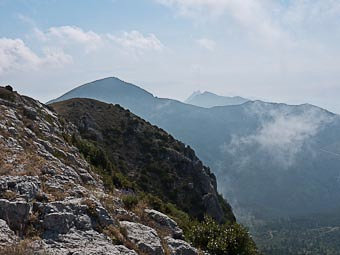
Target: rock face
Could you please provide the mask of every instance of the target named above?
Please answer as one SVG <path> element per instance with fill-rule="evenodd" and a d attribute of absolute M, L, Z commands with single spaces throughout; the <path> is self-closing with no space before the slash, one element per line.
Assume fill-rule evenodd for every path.
<path fill-rule="evenodd" d="M 72 254 L 77 255 L 96 255 L 117 254 L 133 255 L 140 254 L 163 255 L 165 249 L 179 254 L 185 248 L 179 248 L 174 244 L 177 242 L 189 247 L 185 242 L 172 238 L 182 238 L 182 231 L 174 221 L 166 215 L 154 210 L 146 209 L 141 216 L 125 209 L 121 197 L 124 191 L 116 190 L 110 194 L 106 193 L 101 178 L 93 172 L 92 168 L 75 147 L 71 145 L 70 140 L 78 131 L 72 124 L 64 122 L 58 115 L 49 108 L 32 99 L 18 95 L 17 93 L 0 87 L 0 244 L 0 254 L 7 254 L 8 249 L 13 249 L 20 246 L 25 241 L 25 251 L 34 254 L 46 253 L 56 255 Z M 163 232 L 170 233 L 172 237 L 167 238 L 159 233 Z M 149 218 L 148 223 L 140 221 L 145 218 Z M 124 216 L 132 221 L 123 221 Z"/>

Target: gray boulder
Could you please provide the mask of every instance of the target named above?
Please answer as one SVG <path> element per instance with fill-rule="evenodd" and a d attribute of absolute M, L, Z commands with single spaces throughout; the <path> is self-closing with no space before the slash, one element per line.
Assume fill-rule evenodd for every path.
<path fill-rule="evenodd" d="M 183 233 L 182 229 L 179 228 L 176 222 L 166 215 L 158 211 L 151 209 L 146 209 L 145 212 L 147 215 L 162 227 L 165 227 L 170 230 L 173 237 L 174 238 L 178 239 L 182 239 L 183 237 Z"/>
<path fill-rule="evenodd" d="M 21 201 L 17 201 L 11 202 L 5 199 L 0 199 L 0 219 L 2 219 L 6 221 L 9 227 L 13 230 L 19 231 L 23 229 L 28 220 L 30 210 L 30 206 L 28 203 Z"/>
<path fill-rule="evenodd" d="M 48 254 L 59 255 L 69 254 L 76 255 L 138 255 L 135 251 L 131 250 L 126 247 L 122 245 L 114 245 L 111 240 L 104 235 L 92 230 L 86 231 L 78 231 L 74 230 L 64 235 L 59 235 L 53 239 L 45 239 L 43 244 L 43 248 Z"/>
<path fill-rule="evenodd" d="M 55 213 L 51 213 L 46 215 L 43 220 L 43 224 L 44 230 L 48 233 L 52 232 L 53 233 L 64 234 L 68 233 L 71 228 L 72 226 L 73 228 L 76 218 L 75 214 L 65 212 L 65 213 L 61 212 L 57 212 Z"/>
<path fill-rule="evenodd" d="M 197 250 L 198 249 L 196 249 L 186 242 L 182 240 L 174 239 L 170 237 L 166 237 L 165 240 L 170 250 L 170 255 L 197 255 L 199 254 Z"/>
<path fill-rule="evenodd" d="M 160 239 L 158 236 L 157 232 L 153 229 L 147 226 L 137 223 L 125 221 L 123 221 L 119 224 L 126 229 L 128 239 L 132 241 L 137 245 L 139 249 L 147 254 L 152 255 L 164 255 L 164 251 L 162 247 Z"/>

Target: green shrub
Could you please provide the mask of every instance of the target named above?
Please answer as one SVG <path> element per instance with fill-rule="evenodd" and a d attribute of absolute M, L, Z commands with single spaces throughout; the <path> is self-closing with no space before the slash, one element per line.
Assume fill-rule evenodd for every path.
<path fill-rule="evenodd" d="M 131 190 L 135 190 L 136 189 L 136 185 L 132 182 L 124 175 L 120 172 L 116 171 L 113 173 L 112 174 L 112 181 L 115 187 L 120 188 Z"/>
<path fill-rule="evenodd" d="M 14 102 L 15 100 L 15 94 L 12 92 L 4 88 L 0 88 L 0 98 L 4 99 L 8 101 Z"/>
<path fill-rule="evenodd" d="M 240 225 L 236 223 L 227 223 L 220 225 L 211 218 L 206 216 L 203 222 L 197 222 L 193 223 L 191 228 L 186 234 L 186 238 L 195 246 L 207 251 L 212 255 L 255 255 L 259 254 L 255 244 L 250 237 L 248 232 L 245 228 Z"/>
<path fill-rule="evenodd" d="M 130 210 L 135 207 L 138 203 L 138 199 L 136 195 L 132 194 L 128 194 L 130 195 L 126 195 L 122 197 L 122 201 L 126 209 Z"/>

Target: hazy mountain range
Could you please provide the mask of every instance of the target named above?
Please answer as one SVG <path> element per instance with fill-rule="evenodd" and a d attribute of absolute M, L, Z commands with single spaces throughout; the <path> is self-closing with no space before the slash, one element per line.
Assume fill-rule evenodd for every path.
<path fill-rule="evenodd" d="M 302 215 L 329 211 L 340 206 L 340 141 L 340 120 L 339 116 L 312 105 L 292 105 L 269 103 L 258 101 L 248 101 L 243 104 L 205 108 L 187 104 L 174 100 L 155 97 L 150 93 L 132 84 L 126 83 L 116 78 L 108 78 L 89 83 L 74 89 L 49 103 L 77 97 L 91 98 L 106 102 L 118 104 L 167 131 L 196 150 L 198 155 L 212 170 L 217 176 L 220 191 L 229 199 L 238 216 L 250 215 L 265 219 L 271 218 Z M 212 101 L 206 100 L 206 107 L 213 106 Z M 193 97 L 186 102 L 194 100 L 197 96 L 201 98 L 204 93 Z"/>

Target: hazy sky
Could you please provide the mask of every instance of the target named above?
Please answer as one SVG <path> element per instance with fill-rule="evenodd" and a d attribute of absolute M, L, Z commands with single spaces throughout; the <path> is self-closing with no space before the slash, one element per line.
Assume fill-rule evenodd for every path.
<path fill-rule="evenodd" d="M 0 84 L 11 84 L 19 91 L 44 101 L 51 99 L 82 83 L 109 76 L 115 76 L 143 87 L 157 96 L 184 99 L 196 90 L 205 90 L 224 95 L 236 95 L 270 101 L 293 103 L 312 103 L 340 113 L 340 0 L 0 0 Z"/>

